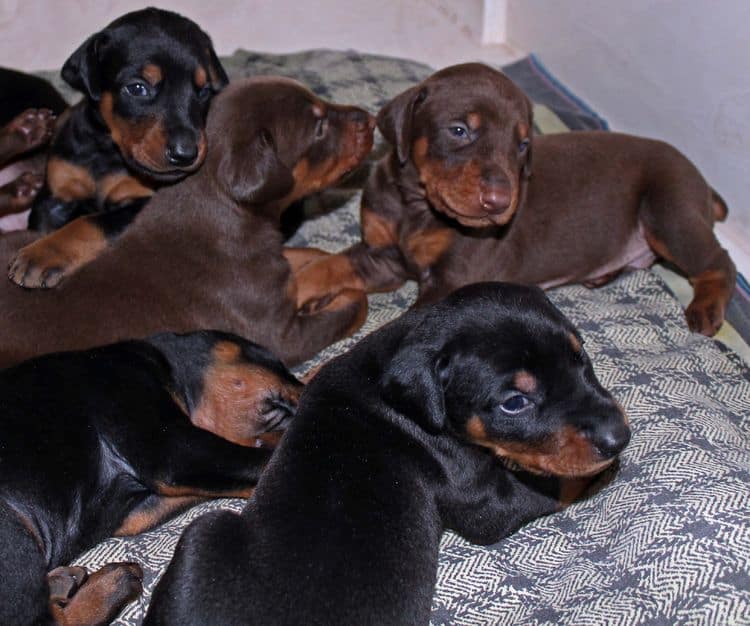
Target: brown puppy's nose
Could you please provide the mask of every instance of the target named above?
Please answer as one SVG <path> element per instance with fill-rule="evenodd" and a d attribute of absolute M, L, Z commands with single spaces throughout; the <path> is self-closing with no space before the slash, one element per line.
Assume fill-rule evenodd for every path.
<path fill-rule="evenodd" d="M 495 213 L 504 211 L 510 206 L 511 200 L 511 190 L 510 185 L 506 182 L 497 182 L 490 184 L 482 184 L 480 190 L 480 201 L 482 209 L 490 213 Z"/>

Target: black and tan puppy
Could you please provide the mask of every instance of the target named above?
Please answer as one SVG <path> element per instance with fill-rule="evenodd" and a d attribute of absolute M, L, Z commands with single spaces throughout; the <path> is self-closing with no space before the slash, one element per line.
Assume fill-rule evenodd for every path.
<path fill-rule="evenodd" d="M 561 477 L 587 477 L 607 467 L 630 440 L 627 421 L 616 401 L 598 383 L 578 333 L 538 288 L 488 282 L 465 287 L 437 305 L 412 310 L 324 366 L 306 388 L 296 416 L 242 515 L 226 512 L 206 515 L 192 524 L 182 536 L 172 563 L 155 591 L 145 624 L 280 625 L 427 625 L 436 575 L 439 540 L 444 530 L 452 529 L 471 541 L 484 544 L 496 542 L 530 520 L 557 510 L 567 497 Z M 512 460 L 529 472 L 511 470 L 495 456 Z"/>
<path fill-rule="evenodd" d="M 63 65 L 62 78 L 85 95 L 83 100 L 62 117 L 51 145 L 46 172 L 46 188 L 35 198 L 28 227 L 43 233 L 57 232 L 20 251 L 10 278 L 26 287 L 50 287 L 101 252 L 131 221 L 157 186 L 177 181 L 201 167 L 207 152 L 205 125 L 209 102 L 229 81 L 215 53 L 210 39 L 194 22 L 175 13 L 151 8 L 125 14 L 86 40 Z"/>
<path fill-rule="evenodd" d="M 108 249 L 52 290 L 23 290 L 8 281 L 0 281 L 0 308 L 4 318 L 0 330 L 0 367 L 46 352 L 86 348 L 128 338 L 142 338 L 162 331 L 183 332 L 212 327 L 261 342 L 288 365 L 299 363 L 360 326 L 367 313 L 367 299 L 363 291 L 348 290 L 301 308 L 296 305 L 296 269 L 319 252 L 284 248 L 279 218 L 292 201 L 328 186 L 362 163 L 372 147 L 374 119 L 362 109 L 325 102 L 297 82 L 277 77 L 258 77 L 235 82 L 216 97 L 208 117 L 209 151 L 204 165 L 197 173 L 176 184 L 159 190 L 134 222 Z M 20 246 L 34 247 L 33 233 L 23 232 L 0 236 L 0 263 L 9 260 Z M 51 270 L 31 277 L 39 283 L 49 279 Z"/>
<path fill-rule="evenodd" d="M 161 334 L 144 341 L 124 342 L 86 351 L 47 355 L 0 372 L 0 396 L 2 403 L 0 450 L 0 623 L 5 624 L 106 624 L 140 591 L 139 568 L 133 564 L 113 564 L 87 578 L 85 569 L 62 567 L 81 552 L 112 535 L 129 535 L 144 531 L 202 499 L 227 496 L 249 497 L 279 437 L 277 431 L 287 425 L 302 386 L 266 349 L 230 334 L 206 331 L 185 335 Z"/>
<path fill-rule="evenodd" d="M 309 265 L 299 281 L 308 288 L 298 294 L 302 301 L 345 287 L 379 291 L 395 288 L 408 278 L 419 281 L 419 303 L 436 301 L 461 285 L 487 280 L 503 280 L 549 287 L 576 281 L 599 286 L 627 267 L 647 267 L 658 257 L 670 262 L 688 277 L 696 293 L 685 314 L 691 330 L 711 335 L 718 331 L 734 289 L 736 269 L 712 231 L 713 223 L 724 219 L 728 209 L 687 157 L 663 142 L 608 132 L 575 132 L 532 138 L 532 106 L 526 96 L 503 74 L 479 63 L 448 67 L 390 101 L 378 114 L 378 126 L 393 148 L 372 173 L 363 194 L 361 214 L 363 244 L 342 255 Z"/>

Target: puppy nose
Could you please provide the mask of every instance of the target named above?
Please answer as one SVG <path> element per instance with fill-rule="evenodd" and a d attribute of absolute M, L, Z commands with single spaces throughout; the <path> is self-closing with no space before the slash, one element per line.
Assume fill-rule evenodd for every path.
<path fill-rule="evenodd" d="M 480 191 L 480 200 L 482 208 L 489 213 L 496 213 L 504 211 L 510 206 L 511 200 L 511 190 L 510 185 L 506 182 L 498 182 L 491 184 L 482 184 Z"/>
<path fill-rule="evenodd" d="M 621 421 L 606 424 L 598 428 L 592 435 L 591 440 L 593 444 L 597 449 L 602 457 L 606 459 L 614 457 L 622 451 L 630 441 L 631 433 L 627 425 Z"/>
<path fill-rule="evenodd" d="M 185 167 L 194 163 L 198 155 L 198 146 L 194 139 L 185 135 L 178 135 L 172 138 L 172 139 L 167 147 L 165 155 L 170 164 L 180 167 Z"/>

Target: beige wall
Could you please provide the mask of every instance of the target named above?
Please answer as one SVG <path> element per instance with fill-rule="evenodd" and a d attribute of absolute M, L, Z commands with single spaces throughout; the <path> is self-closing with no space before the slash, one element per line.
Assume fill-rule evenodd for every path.
<path fill-rule="evenodd" d="M 480 47 L 482 28 L 482 0 L 318 0 L 313 2 L 301 0 L 160 0 L 159 7 L 178 11 L 197 21 L 212 37 L 220 54 L 229 54 L 239 47 L 272 52 L 285 52 L 317 47 L 358 50 L 408 57 L 438 66 L 469 59 L 504 60 L 504 52 Z M 57 68 L 86 37 L 122 13 L 147 6 L 148 2 L 133 0 L 0 0 L 0 64 L 28 70 Z"/>
<path fill-rule="evenodd" d="M 549 69 L 609 120 L 613 129 L 665 139 L 680 148 L 701 168 L 709 182 L 723 195 L 730 207 L 730 219 L 716 229 L 745 273 L 750 273 L 750 1 L 741 0 L 508 0 L 507 30 L 511 44 L 538 52 Z"/>

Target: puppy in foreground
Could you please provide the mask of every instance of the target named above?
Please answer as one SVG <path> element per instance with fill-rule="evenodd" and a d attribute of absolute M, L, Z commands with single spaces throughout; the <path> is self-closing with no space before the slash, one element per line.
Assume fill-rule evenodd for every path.
<path fill-rule="evenodd" d="M 672 264 L 690 280 L 695 294 L 685 313 L 689 328 L 712 336 L 721 325 L 735 286 L 736 268 L 713 234 L 713 222 L 725 220 L 728 208 L 694 165 L 671 145 L 658 141 L 610 132 L 574 132 L 532 137 L 532 107 L 527 97 L 509 78 L 489 67 L 474 63 L 445 68 L 393 99 L 378 113 L 378 127 L 393 147 L 374 170 L 364 190 L 361 209 L 362 245 L 308 267 L 300 280 L 317 290 L 297 293 L 302 301 L 347 287 L 371 292 L 395 289 L 407 278 L 419 281 L 419 304 L 435 302 L 462 285 L 494 279 L 550 287 L 568 283 L 604 284 L 626 268 L 648 268 L 658 257 Z"/>
<path fill-rule="evenodd" d="M 203 331 L 185 335 L 161 334 L 144 341 L 125 342 L 85 351 L 46 355 L 0 372 L 0 431 L 0 625 L 107 625 L 141 590 L 142 571 L 136 563 L 111 563 L 89 576 L 84 568 L 66 566 L 75 556 L 111 536 L 132 535 L 150 529 L 189 506 L 213 497 L 249 497 L 295 405 L 302 385 L 264 348 L 227 333 Z"/>
<path fill-rule="evenodd" d="M 361 341 L 354 349 L 326 364 L 306 387 L 296 415 L 243 513 L 215 512 L 199 518 L 184 533 L 171 564 L 156 590 L 144 624 L 372 625 L 427 624 L 436 576 L 439 539 L 448 528 L 481 545 L 496 542 L 532 519 L 557 511 L 570 496 L 567 486 L 606 469 L 630 440 L 629 424 L 619 405 L 597 380 L 579 334 L 538 288 L 496 283 L 467 286 L 436 305 L 413 310 Z M 512 470 L 497 457 L 515 462 L 523 470 Z"/>

